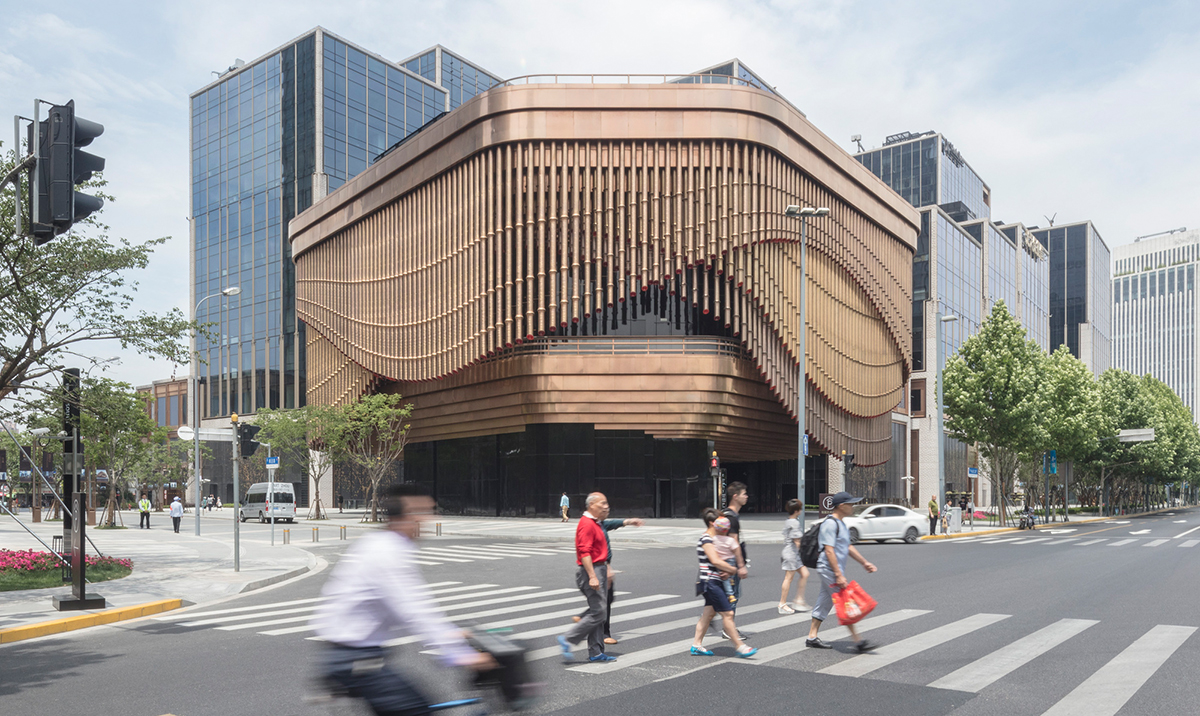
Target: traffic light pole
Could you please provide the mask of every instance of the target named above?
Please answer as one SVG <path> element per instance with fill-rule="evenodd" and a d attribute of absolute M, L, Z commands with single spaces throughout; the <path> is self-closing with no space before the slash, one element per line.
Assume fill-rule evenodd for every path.
<path fill-rule="evenodd" d="M 234 427 L 233 454 L 233 482 L 234 514 L 234 572 L 240 572 L 240 528 L 241 518 L 239 488 L 240 437 L 240 424 L 235 422 Z"/>

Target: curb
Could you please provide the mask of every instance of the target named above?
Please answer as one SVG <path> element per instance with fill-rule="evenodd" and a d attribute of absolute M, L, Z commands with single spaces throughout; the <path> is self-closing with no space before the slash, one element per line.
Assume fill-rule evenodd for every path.
<path fill-rule="evenodd" d="M 1040 531 L 1046 529 L 1062 529 L 1062 525 L 1071 523 L 1084 524 L 1114 520 L 1115 517 L 1137 517 L 1174 511 L 1181 508 L 1165 508 L 1146 512 L 1115 516 L 1098 517 L 1073 520 L 1067 523 L 1041 524 L 1028 531 Z M 920 541 L 936 541 L 967 538 L 986 535 L 1019 531 L 1017 527 L 1009 527 L 990 530 L 958 533 L 951 535 L 929 535 L 921 537 Z"/>
<path fill-rule="evenodd" d="M 261 579 L 245 584 L 238 594 L 243 594 L 269 586 L 292 578 L 301 575 L 310 571 L 310 566 L 305 566 L 297 568 L 285 573 Z"/>
<path fill-rule="evenodd" d="M 129 607 L 108 610 L 90 614 L 81 615 L 0 630 L 0 644 L 4 644 L 101 625 L 138 618 L 176 609 L 182 607 L 182 600 L 177 598 L 155 601 Z"/>

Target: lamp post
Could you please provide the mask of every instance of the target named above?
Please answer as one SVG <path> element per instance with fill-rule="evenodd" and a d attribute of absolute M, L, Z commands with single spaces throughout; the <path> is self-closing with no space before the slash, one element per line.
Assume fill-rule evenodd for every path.
<path fill-rule="evenodd" d="M 806 391 L 806 233 L 807 218 L 811 216 L 827 216 L 831 211 L 827 208 L 801 207 L 797 205 L 788 205 L 784 216 L 791 217 L 799 217 L 801 221 L 800 256 L 799 336 L 797 349 L 798 367 L 797 397 L 798 443 L 797 497 L 800 503 L 799 522 L 803 530 L 805 523 L 805 485 Z"/>
<path fill-rule="evenodd" d="M 198 392 L 198 361 L 197 336 L 194 331 L 192 346 L 192 375 L 190 381 L 190 391 L 192 395 L 193 411 L 195 418 L 193 444 L 193 460 L 195 523 L 195 535 L 200 536 L 200 502 L 202 483 L 199 462 L 200 423 L 200 402 Z M 194 309 L 192 317 L 193 321 L 197 320 L 200 306 L 207 300 L 218 296 L 229 297 L 239 295 L 242 290 L 237 286 L 230 286 L 217 293 L 206 296 L 196 303 Z"/>
<path fill-rule="evenodd" d="M 944 347 L 943 342 L 943 324 L 956 321 L 959 319 L 955 314 L 943 315 L 940 310 L 936 314 L 936 349 L 937 417 L 938 462 L 938 505 L 944 504 L 945 498 L 945 450 L 943 380 Z"/>

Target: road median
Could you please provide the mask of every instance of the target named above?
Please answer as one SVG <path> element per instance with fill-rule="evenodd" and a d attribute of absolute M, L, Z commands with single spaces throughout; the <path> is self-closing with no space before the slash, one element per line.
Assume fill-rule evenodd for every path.
<path fill-rule="evenodd" d="M 0 630 L 0 644 L 4 644 L 52 635 L 97 626 L 144 617 L 180 608 L 183 602 L 180 598 L 153 601 L 132 606 L 79 615 L 36 623 Z"/>

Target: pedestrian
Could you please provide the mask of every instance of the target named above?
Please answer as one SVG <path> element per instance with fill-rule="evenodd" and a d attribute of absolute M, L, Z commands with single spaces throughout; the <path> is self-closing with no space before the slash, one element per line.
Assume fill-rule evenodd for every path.
<path fill-rule="evenodd" d="M 973 521 L 975 506 L 972 499 L 968 499 L 966 505 L 966 513 L 968 518 L 968 522 L 969 526 L 973 527 Z"/>
<path fill-rule="evenodd" d="M 748 502 L 748 487 L 743 483 L 736 481 L 727 486 L 728 505 L 721 515 L 729 519 L 731 524 L 728 535 L 736 540 L 739 544 L 739 551 L 737 557 L 737 571 L 730 580 L 734 595 L 740 599 L 741 593 L 741 580 L 747 577 L 749 562 L 745 542 L 741 539 L 740 526 L 740 511 Z"/>
<path fill-rule="evenodd" d="M 183 514 L 183 505 L 179 497 L 177 495 L 173 500 L 170 506 L 169 513 L 173 523 L 174 532 L 179 534 L 181 521 Z"/>
<path fill-rule="evenodd" d="M 947 494 L 946 501 L 941 512 L 941 524 L 942 534 L 945 535 L 949 533 L 949 523 L 951 512 L 953 508 L 953 502 L 951 497 Z"/>
<path fill-rule="evenodd" d="M 612 636 L 610 626 L 612 605 L 615 598 L 615 575 L 621 573 L 612 567 L 612 551 L 609 533 L 624 526 L 641 527 L 645 522 L 639 518 L 632 518 L 622 519 L 614 518 L 612 519 L 605 519 L 599 523 L 605 532 L 606 546 L 609 553 L 607 576 L 608 575 L 607 585 L 606 614 L 603 631 L 605 645 L 614 645 L 619 642 Z M 573 621 L 579 623 L 588 612 L 586 608 L 581 614 L 572 617 Z"/>
<path fill-rule="evenodd" d="M 802 564 L 799 551 L 800 543 L 804 530 L 798 519 L 802 504 L 797 498 L 787 501 L 785 507 L 788 517 L 783 528 L 784 545 L 781 555 L 781 564 L 784 574 L 778 613 L 783 614 L 793 614 L 799 611 L 808 611 L 811 607 L 806 603 L 804 598 L 807 580 L 809 575 L 808 569 Z M 789 593 L 794 577 L 799 577 L 796 602 L 789 604 Z"/>
<path fill-rule="evenodd" d="M 142 493 L 141 498 L 138 503 L 139 513 L 140 511 L 139 528 L 150 529 L 150 515 L 151 503 L 146 493 Z"/>
<path fill-rule="evenodd" d="M 561 522 L 567 522 L 569 519 L 569 498 L 566 492 L 563 492 L 560 500 Z"/>
<path fill-rule="evenodd" d="M 604 653 L 603 626 L 607 616 L 607 581 L 608 541 L 601 523 L 609 515 L 609 504 L 604 494 L 594 491 L 587 496 L 583 515 L 578 519 L 575 540 L 577 562 L 576 585 L 588 601 L 588 610 L 582 619 L 557 639 L 563 660 L 568 662 L 573 661 L 572 646 L 587 639 L 590 662 L 611 662 L 617 659 Z"/>
<path fill-rule="evenodd" d="M 434 513 L 435 503 L 421 486 L 410 483 L 389 486 L 382 501 L 387 515 L 387 526 L 356 540 L 338 562 L 322 590 L 322 600 L 312 624 L 324 647 L 318 657 L 320 674 L 355 696 L 367 701 L 375 714 L 429 714 L 429 700 L 396 667 L 404 668 L 405 660 L 385 660 L 385 644 L 398 626 L 419 637 L 446 667 L 463 666 L 481 670 L 495 667 L 495 660 L 471 648 L 460 629 L 448 620 L 431 595 L 417 565 L 420 525 Z"/>
<path fill-rule="evenodd" d="M 697 556 L 699 565 L 698 584 L 699 595 L 704 598 L 705 607 L 697 623 L 690 654 L 701 656 L 713 656 L 715 652 L 703 646 L 703 639 L 710 626 L 714 616 L 720 615 L 723 625 L 723 634 L 735 644 L 735 656 L 746 658 L 755 654 L 758 650 L 744 643 L 736 627 L 733 606 L 729 601 L 725 591 L 719 584 L 723 573 L 731 578 L 739 572 L 737 566 L 721 559 L 716 549 L 714 524 L 720 516 L 714 508 L 706 508 L 700 513 L 706 528 L 697 542 Z"/>
<path fill-rule="evenodd" d="M 848 583 L 844 570 L 851 558 L 859 562 L 869 574 L 877 571 L 876 567 L 865 559 L 851 543 L 849 530 L 843 523 L 844 518 L 853 514 L 854 506 L 864 498 L 854 497 L 844 490 L 831 497 L 832 513 L 822 521 L 819 531 L 820 550 L 816 569 L 821 581 L 821 590 L 816 604 L 811 613 L 812 618 L 806 646 L 811 648 L 828 649 L 833 647 L 818 637 L 819 629 L 832 608 L 834 592 L 846 587 Z M 854 624 L 847 625 L 859 654 L 873 649 L 874 645 L 859 636 Z"/>
<path fill-rule="evenodd" d="M 338 503 L 339 513 L 343 513 L 344 503 L 344 495 L 338 493 Z"/>

